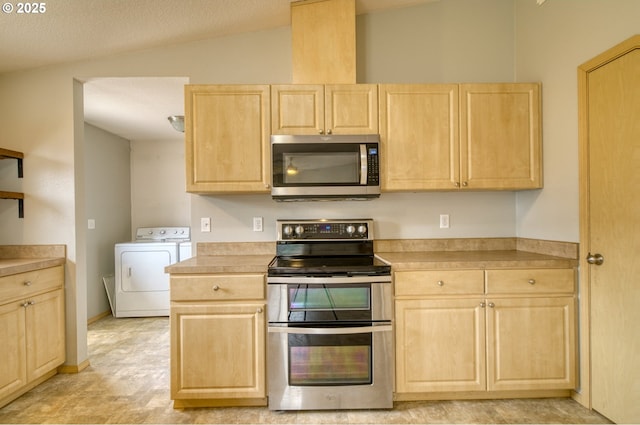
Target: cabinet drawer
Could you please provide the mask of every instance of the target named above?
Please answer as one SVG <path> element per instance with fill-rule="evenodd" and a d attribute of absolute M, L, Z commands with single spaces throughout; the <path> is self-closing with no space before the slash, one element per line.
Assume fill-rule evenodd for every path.
<path fill-rule="evenodd" d="M 575 285 L 575 277 L 573 269 L 515 269 L 513 270 L 486 270 L 487 284 L 487 294 L 508 293 L 573 293 Z"/>
<path fill-rule="evenodd" d="M 464 294 L 484 294 L 484 272 L 481 270 L 432 270 L 428 271 L 404 271 L 395 273 L 395 296 L 422 295 L 441 295 Z"/>
<path fill-rule="evenodd" d="M 64 275 L 63 266 L 57 266 L 13 275 L 5 276 L 0 279 L 0 303 L 14 299 L 22 298 L 57 288 L 62 287 L 64 282 Z"/>
<path fill-rule="evenodd" d="M 234 275 L 197 275 L 171 276 L 170 297 L 171 301 L 205 301 L 246 300 L 250 299 L 261 300 L 265 298 L 265 286 L 263 274 L 238 274 Z"/>

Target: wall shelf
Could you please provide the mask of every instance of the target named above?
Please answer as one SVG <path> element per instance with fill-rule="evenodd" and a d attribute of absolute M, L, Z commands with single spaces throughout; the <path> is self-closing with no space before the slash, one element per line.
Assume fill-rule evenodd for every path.
<path fill-rule="evenodd" d="M 23 178 L 23 162 L 24 154 L 21 152 L 14 151 L 2 148 L 0 148 L 0 159 L 16 159 L 18 168 L 18 178 Z M 13 199 L 18 200 L 19 214 L 19 218 L 24 218 L 24 193 L 14 192 L 0 191 L 0 199 Z"/>

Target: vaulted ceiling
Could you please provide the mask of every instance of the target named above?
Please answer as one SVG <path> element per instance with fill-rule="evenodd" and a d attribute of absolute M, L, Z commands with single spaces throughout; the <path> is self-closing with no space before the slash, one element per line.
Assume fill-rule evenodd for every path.
<path fill-rule="evenodd" d="M 290 0 L 55 0 L 35 3 L 4 2 L 0 14 L 0 74 L 47 66 L 180 43 L 275 28 L 290 25 Z M 148 139 L 181 138 L 168 124 L 167 115 L 183 113 L 182 87 L 186 81 L 179 78 L 115 78 L 89 81 L 85 85 L 85 120 L 96 126 L 130 140 Z M 438 0 L 356 0 L 356 9 L 358 14 L 408 6 Z M 147 102 L 143 108 L 140 104 L 143 99 Z"/>

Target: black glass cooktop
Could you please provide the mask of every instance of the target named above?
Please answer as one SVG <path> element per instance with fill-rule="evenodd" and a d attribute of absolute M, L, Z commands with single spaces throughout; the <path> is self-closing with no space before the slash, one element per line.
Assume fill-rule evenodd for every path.
<path fill-rule="evenodd" d="M 269 276 L 296 275 L 389 275 L 391 266 L 373 256 L 337 256 L 335 257 L 275 257 L 269 265 L 268 272 Z"/>

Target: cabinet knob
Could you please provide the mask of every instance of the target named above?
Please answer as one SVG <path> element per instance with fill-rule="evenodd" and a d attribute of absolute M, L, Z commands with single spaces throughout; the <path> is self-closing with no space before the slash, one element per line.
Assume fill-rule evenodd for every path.
<path fill-rule="evenodd" d="M 444 284 L 445 283 L 441 280 L 440 279 L 437 283 L 438 286 L 443 286 Z"/>
<path fill-rule="evenodd" d="M 467 183 L 466 181 L 462 183 L 463 188 L 464 187 L 467 187 L 468 185 L 468 181 Z"/>
<path fill-rule="evenodd" d="M 257 313 L 262 313 L 263 311 L 263 309 L 261 308 L 257 308 Z"/>
<path fill-rule="evenodd" d="M 495 306 L 496 305 L 492 302 L 489 302 L 488 305 L 490 308 L 494 308 Z"/>
<path fill-rule="evenodd" d="M 28 280 L 29 281 L 25 281 L 24 284 L 24 286 L 31 286 L 32 284 L 32 282 Z"/>
<path fill-rule="evenodd" d="M 328 135 L 332 134 L 332 130 L 330 128 L 328 131 L 327 129 L 327 134 L 330 134 Z"/>
<path fill-rule="evenodd" d="M 455 182 L 454 185 L 456 187 L 460 187 L 460 182 Z"/>
<path fill-rule="evenodd" d="M 25 308 L 29 306 L 29 302 L 25 301 L 25 302 L 20 305 Z"/>
<path fill-rule="evenodd" d="M 602 265 L 604 261 L 604 257 L 600 254 L 598 253 L 594 254 L 588 253 L 588 255 L 586 259 L 588 263 L 588 264 L 601 265 Z"/>
<path fill-rule="evenodd" d="M 483 301 L 481 302 L 479 303 L 481 304 L 479 304 L 481 308 L 485 308 L 486 307 L 486 303 Z"/>
<path fill-rule="evenodd" d="M 528 282 L 529 284 L 534 285 L 536 282 L 536 280 L 534 279 L 529 279 Z"/>
<path fill-rule="evenodd" d="M 214 285 L 212 289 L 214 290 L 212 291 L 217 291 L 221 288 L 217 285 Z"/>
<path fill-rule="evenodd" d="M 324 134 L 324 132 L 321 128 L 321 130 L 319 130 L 319 134 L 322 134 L 320 135 Z"/>

